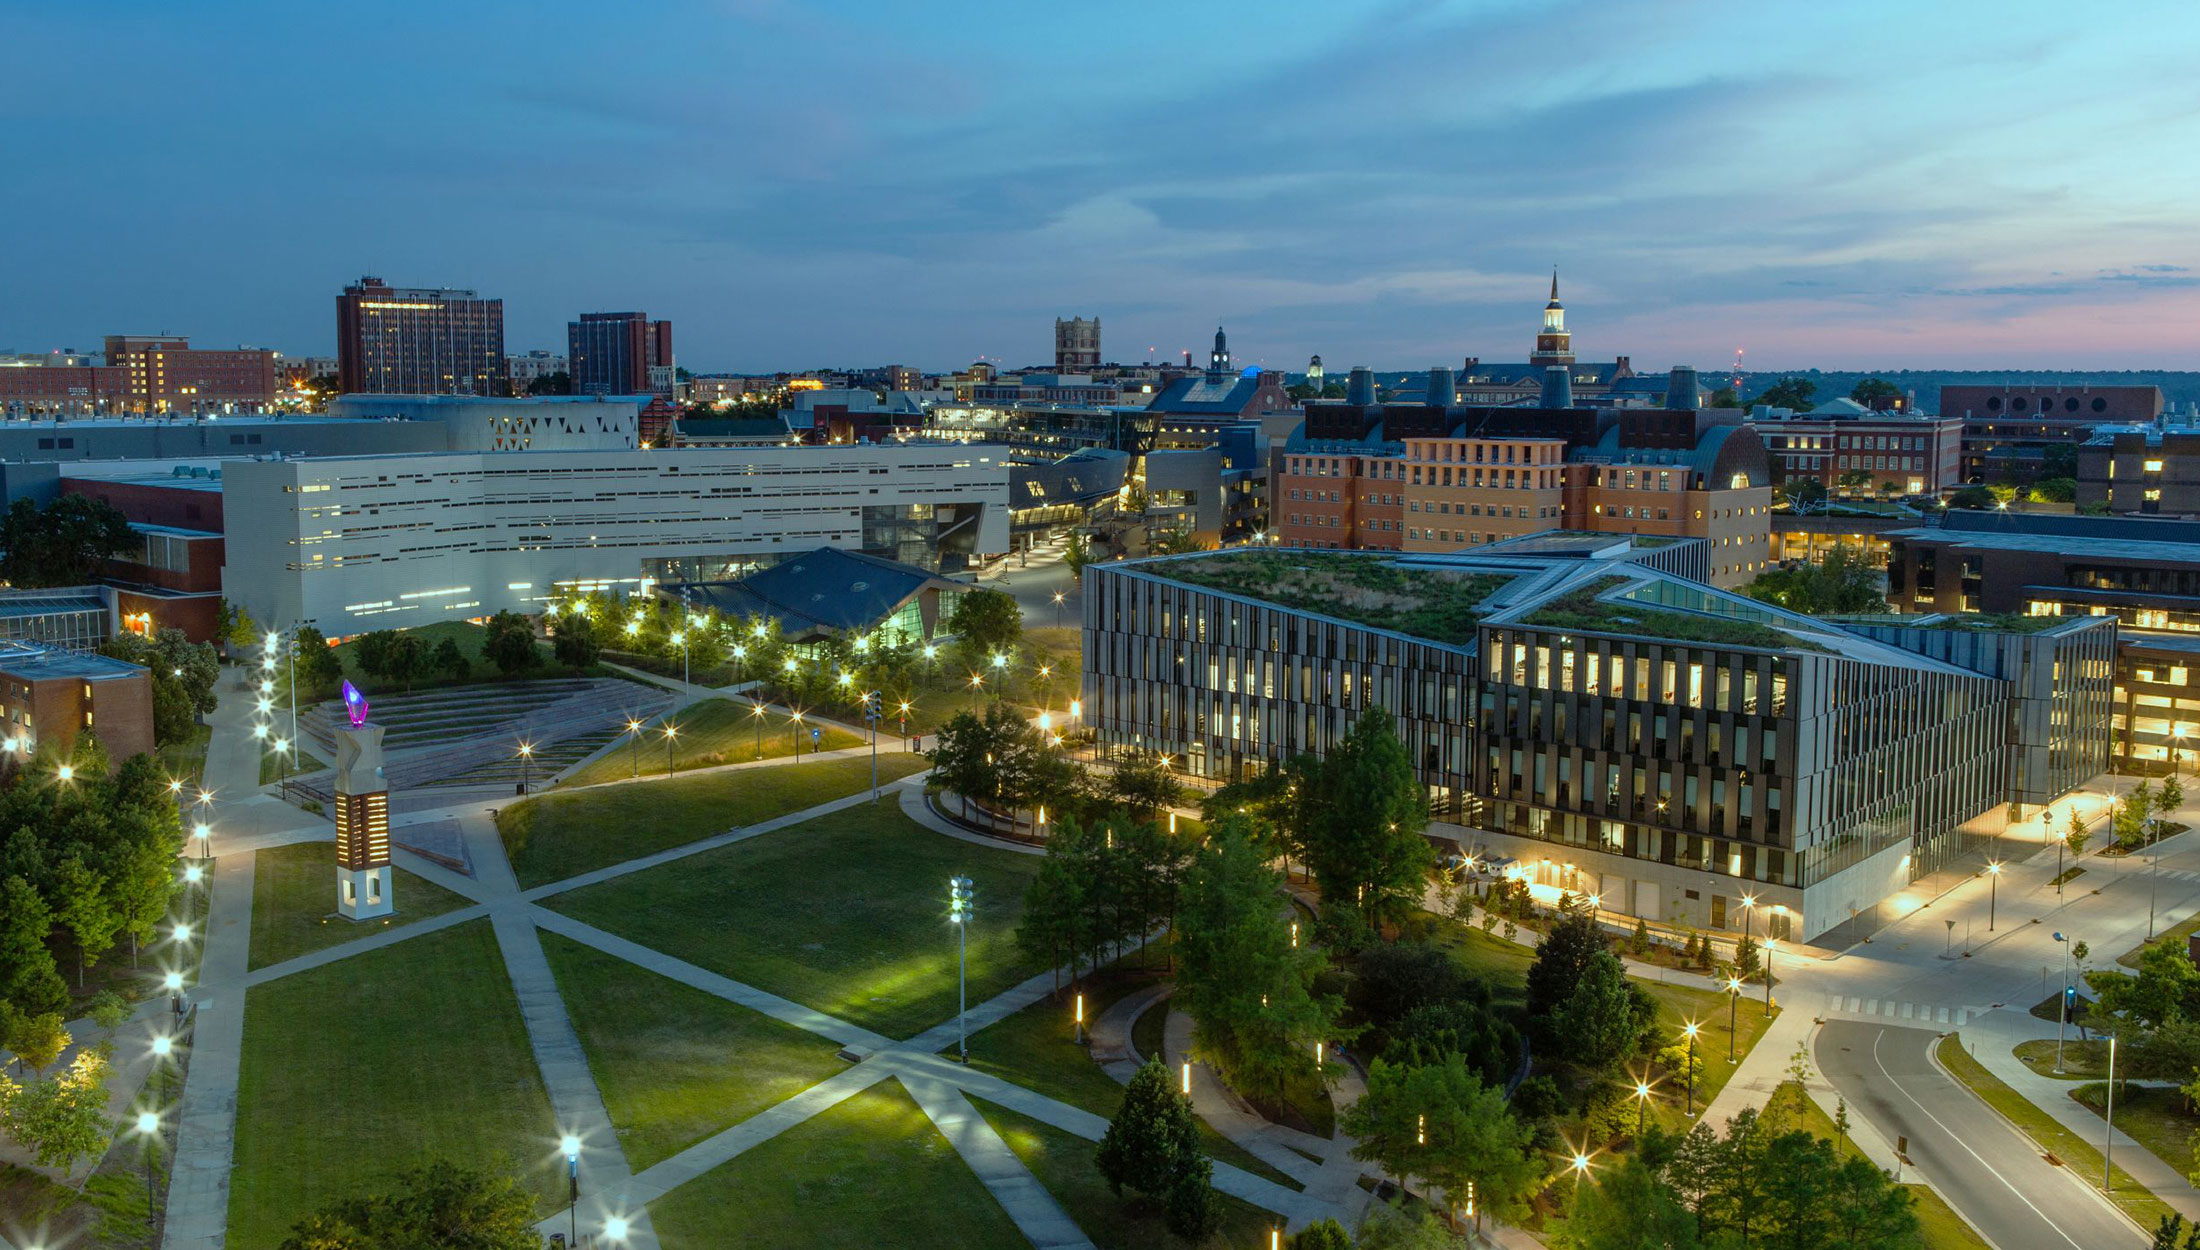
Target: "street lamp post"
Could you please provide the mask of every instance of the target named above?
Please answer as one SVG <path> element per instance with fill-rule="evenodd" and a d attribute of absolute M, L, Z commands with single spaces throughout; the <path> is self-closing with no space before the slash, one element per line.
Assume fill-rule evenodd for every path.
<path fill-rule="evenodd" d="M 2156 907 L 2158 889 L 2159 841 L 2156 832 L 2156 817 L 2150 812 L 2144 827 L 2148 837 L 2150 852 L 2149 891 L 2149 918 L 2146 938 L 2151 941 L 2154 936 L 2157 912 Z"/>
<path fill-rule="evenodd" d="M 1645 1121 L 1647 1100 L 1651 1092 L 1650 1086 L 1645 1082 L 1638 1081 L 1634 1090 L 1638 1103 L 1638 1123 L 1636 1136 L 1638 1141 L 1643 1137 L 1645 1130 Z"/>
<path fill-rule="evenodd" d="M 1691 1119 L 1693 1115 L 1693 1096 L 1696 1071 L 1696 1048 L 1698 1025 L 1691 1020 L 1684 1025 L 1684 1032 L 1687 1042 L 1687 1114 Z"/>
<path fill-rule="evenodd" d="M 973 884 L 970 878 L 962 876 L 951 877 L 951 922 L 956 926 L 958 941 L 958 1049 L 961 1061 L 967 1064 L 966 995 L 967 931 L 973 903 Z"/>
<path fill-rule="evenodd" d="M 637 719 L 629 718 L 626 725 L 630 736 L 630 761 L 632 768 L 632 777 L 638 779 L 638 751 L 640 732 L 642 728 L 641 722 Z"/>
<path fill-rule="evenodd" d="M 1063 609 L 1065 602 L 1065 592 L 1057 591 L 1052 594 L 1052 601 L 1056 611 L 1057 627 L 1061 626 Z"/>
<path fill-rule="evenodd" d="M 158 1209 L 155 1181 L 155 1167 L 161 1128 L 160 1116 L 151 1110 L 137 1114 L 136 1129 L 144 1140 L 144 1155 L 148 1212 L 149 1244 L 152 1227 L 157 1223 L 153 1215 Z"/>
<path fill-rule="evenodd" d="M 580 1154 L 580 1141 L 576 1135 L 567 1135 L 563 1138 L 562 1145 L 568 1167 L 569 1191 L 569 1238 L 572 1245 L 577 1247 L 577 1203 L 579 1194 L 578 1175 L 578 1165 Z"/>
<path fill-rule="evenodd" d="M 2115 1061 L 2117 1036 L 2111 1032 L 2109 1039 L 2108 1074 L 2107 1089 L 2107 1106 L 2104 1118 L 2104 1157 L 2103 1186 L 2104 1192 L 2112 1191 L 2112 1156 L 2114 1129 L 2113 1122 L 2113 1112 L 2115 1085 Z"/>
<path fill-rule="evenodd" d="M 756 735 L 756 757 L 759 761 L 762 757 L 762 740 L 766 711 L 762 702 L 752 704 L 752 719 L 754 723 Z"/>
<path fill-rule="evenodd" d="M 863 694 L 863 707 L 869 731 L 871 750 L 871 802 L 876 805 L 878 798 L 877 724 L 882 698 L 882 692 L 874 690 Z"/>
<path fill-rule="evenodd" d="M 1987 867 L 1990 885 L 1989 931 L 1994 932 L 1996 911 L 1998 900 L 1998 879 L 2002 872 L 2002 865 L 2000 861 L 1991 861 Z"/>
<path fill-rule="evenodd" d="M 1772 1008 L 1772 993 L 1774 981 L 1773 958 L 1778 948 L 1778 940 L 1768 938 L 1764 946 L 1765 956 L 1764 981 L 1765 989 L 1765 1015 L 1769 1019 Z"/>
<path fill-rule="evenodd" d="M 521 795 L 527 795 L 531 789 L 531 777 L 532 743 L 522 741 L 518 748 L 518 754 L 522 762 Z"/>
<path fill-rule="evenodd" d="M 2058 992 L 2058 1032 L 2056 1058 L 2054 1073 L 2059 1076 L 2065 1072 L 2063 1051 L 2071 989 L 2069 977 L 2069 967 L 2071 944 L 2067 935 L 2057 930 L 2053 935 L 2053 940 L 2063 945 L 2064 954 L 2064 968 L 2062 982 Z"/>
<path fill-rule="evenodd" d="M 794 753 L 796 762 L 799 763 L 801 758 L 801 745 L 800 726 L 804 715 L 798 710 L 790 713 L 790 722 L 791 734 L 794 740 Z"/>
<path fill-rule="evenodd" d="M 1727 985 L 1730 995 L 1729 1056 L 1729 1064 L 1737 1062 L 1735 1038 L 1737 1019 L 1738 1000 L 1742 985 L 1740 978 L 1729 976 Z"/>
<path fill-rule="evenodd" d="M 677 732 L 677 725 L 668 722 L 663 729 L 663 735 L 667 749 L 667 772 L 668 778 L 675 774 L 676 768 L 674 748 Z"/>

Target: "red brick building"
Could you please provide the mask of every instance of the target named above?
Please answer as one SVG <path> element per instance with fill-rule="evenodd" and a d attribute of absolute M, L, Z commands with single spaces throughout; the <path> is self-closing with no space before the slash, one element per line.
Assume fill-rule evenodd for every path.
<path fill-rule="evenodd" d="M 123 479 L 63 478 L 62 492 L 102 499 L 122 512 L 142 539 L 142 546 L 128 555 L 109 560 L 102 579 L 115 589 L 117 610 L 124 628 L 145 634 L 164 627 L 180 628 L 194 642 L 217 641 L 225 550 L 220 480 L 209 477 L 147 477 Z"/>
<path fill-rule="evenodd" d="M 128 398 L 127 370 L 99 365 L 33 365 L 20 367 L 0 367 L 0 411 L 12 415 L 87 415 L 118 410 Z"/>
<path fill-rule="evenodd" d="M 1962 418 L 1876 410 L 1847 399 L 1837 399 L 1800 414 L 1752 416 L 1750 423 L 1765 443 L 1776 484 L 1802 478 L 1818 480 L 1832 495 L 1860 497 L 1933 494 L 1961 485 L 1963 425 Z"/>
<path fill-rule="evenodd" d="M 124 370 L 124 409 L 135 412 L 220 412 L 246 408 L 257 409 L 272 403 L 277 394 L 276 352 L 260 349 L 193 349 L 184 337 L 124 335 L 105 337 L 106 365 Z"/>
<path fill-rule="evenodd" d="M 18 766 L 43 746 L 66 755 L 81 732 L 95 732 L 115 764 L 154 749 L 150 675 L 144 668 L 93 653 L 11 644 L 0 645 L 0 726 L 4 726 L 5 758 Z"/>

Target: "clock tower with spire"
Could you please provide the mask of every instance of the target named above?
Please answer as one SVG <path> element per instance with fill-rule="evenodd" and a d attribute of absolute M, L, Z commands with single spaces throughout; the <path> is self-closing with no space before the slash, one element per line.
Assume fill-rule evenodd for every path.
<path fill-rule="evenodd" d="M 1539 367 L 1555 365 L 1572 366 L 1576 360 L 1571 348 L 1570 335 L 1564 324 L 1564 310 L 1558 294 L 1558 275 L 1554 267 L 1549 301 L 1544 312 L 1542 328 L 1536 338 L 1535 348 L 1529 359 L 1530 364 Z"/>

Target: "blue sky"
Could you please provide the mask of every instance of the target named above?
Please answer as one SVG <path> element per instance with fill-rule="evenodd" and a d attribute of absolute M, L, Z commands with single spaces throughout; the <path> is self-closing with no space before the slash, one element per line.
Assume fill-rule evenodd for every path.
<path fill-rule="evenodd" d="M 1744 348 L 1751 367 L 2200 367 L 2200 9 L 2191 4 L 1670 2 L 917 4 L 678 3 L 0 3 L 0 351 L 95 346 L 102 333 L 165 331 L 317 355 L 333 351 L 333 294 L 364 272 L 401 284 L 469 286 L 505 298 L 509 348 L 563 348 L 563 323 L 580 310 L 639 308 L 673 320 L 681 363 L 703 370 L 898 362 L 943 369 L 983 356 L 1019 365 L 1049 359 L 1054 315 L 1102 315 L 1108 356 L 1128 361 L 1201 347 L 1220 321 L 1244 361 L 1298 369 L 1317 351 L 1331 369 L 1523 358 L 1555 263 L 1582 355 L 1722 369 Z"/>

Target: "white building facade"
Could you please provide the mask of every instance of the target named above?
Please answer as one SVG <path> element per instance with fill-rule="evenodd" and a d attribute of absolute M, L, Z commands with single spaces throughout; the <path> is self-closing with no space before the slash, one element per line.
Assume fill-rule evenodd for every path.
<path fill-rule="evenodd" d="M 900 444 L 864 446 L 428 454 L 241 461 L 224 466 L 225 596 L 265 623 L 312 624 L 333 640 L 372 630 L 485 617 L 504 609 L 531 612 L 575 589 L 638 593 L 657 581 L 725 579 L 820 545 L 862 551 L 949 572 L 1009 546 L 1009 466 L 997 448 Z"/>

